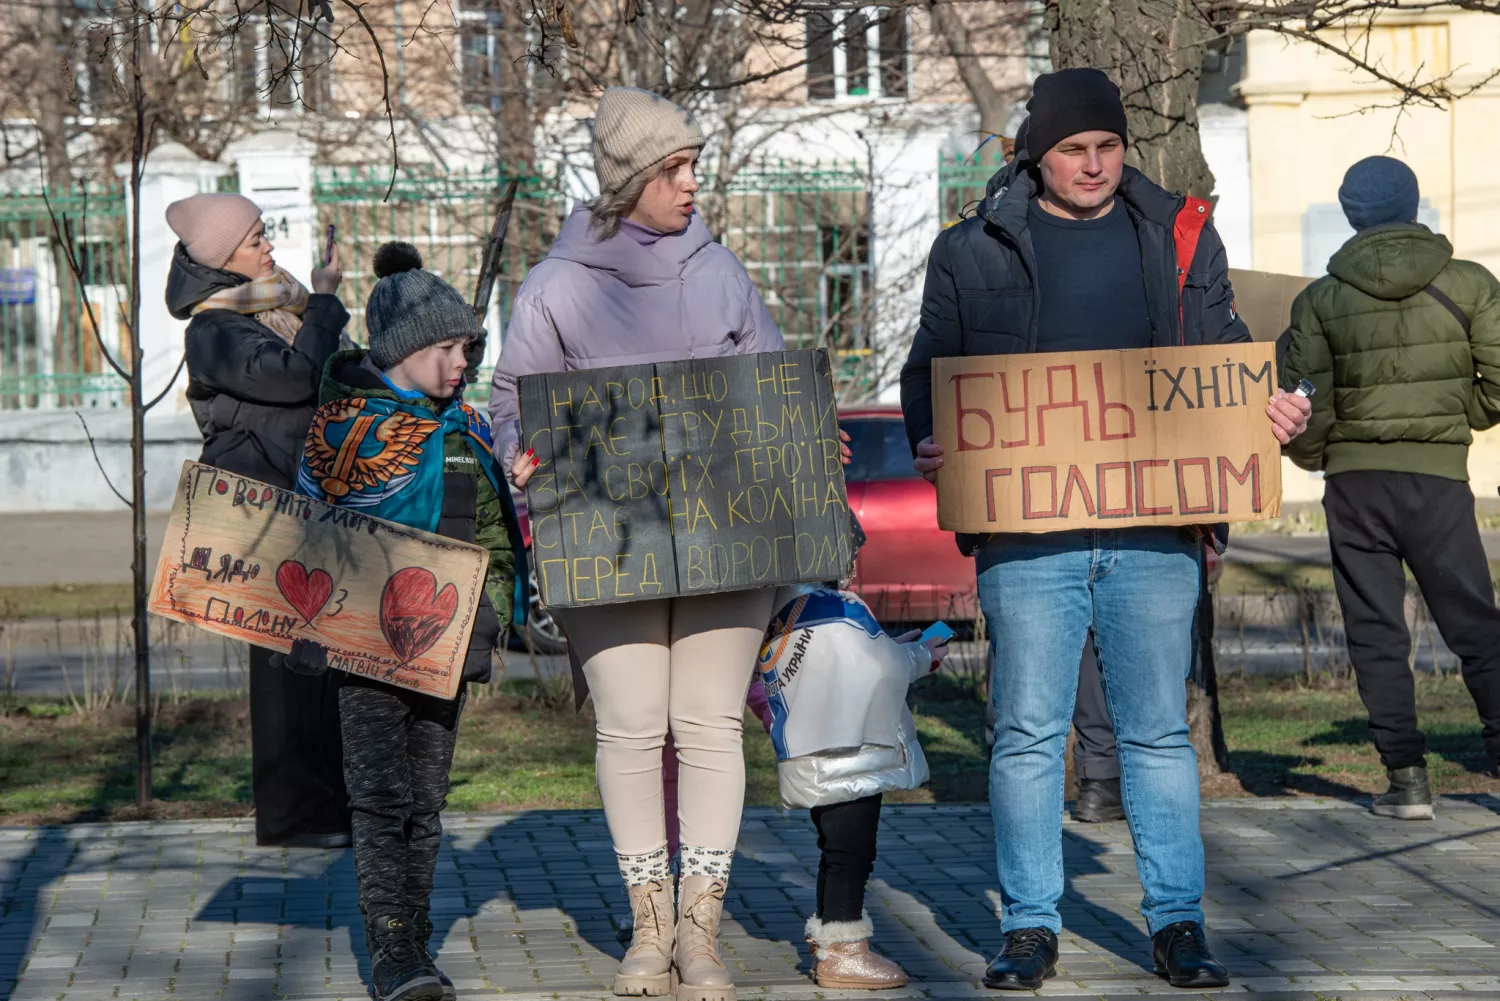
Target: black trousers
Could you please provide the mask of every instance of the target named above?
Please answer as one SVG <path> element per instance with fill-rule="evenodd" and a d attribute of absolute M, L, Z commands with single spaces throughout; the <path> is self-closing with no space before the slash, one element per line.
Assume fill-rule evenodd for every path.
<path fill-rule="evenodd" d="M 1078 691 L 1072 720 L 1076 733 L 1074 752 L 1075 771 L 1079 780 L 1111 780 L 1120 778 L 1115 737 L 1105 700 L 1103 681 L 1091 635 L 1085 643 L 1080 664 Z"/>
<path fill-rule="evenodd" d="M 410 911 L 419 919 L 427 916 L 442 835 L 440 812 L 445 806 L 458 725 L 467 693 L 463 688 L 454 700 L 444 700 L 351 675 L 340 690 L 345 772 L 353 813 L 353 855 L 360 907 L 368 921 Z"/>
<path fill-rule="evenodd" d="M 821 854 L 816 891 L 817 917 L 826 922 L 860 921 L 863 913 L 865 889 L 876 859 L 878 827 L 882 796 L 877 794 L 848 802 L 812 808 L 811 817 L 818 832 L 818 846 Z"/>
<path fill-rule="evenodd" d="M 270 664 L 272 650 L 251 646 L 249 660 L 252 756 L 252 790 L 254 799 L 257 843 L 266 847 L 296 836 L 336 834 L 350 831 L 350 815 L 343 773 L 338 694 L 343 672 L 331 671 L 320 677 L 305 676 Z"/>
<path fill-rule="evenodd" d="M 1481 717 L 1483 742 L 1492 759 L 1500 758 L 1500 611 L 1495 606 L 1493 585 L 1475 517 L 1473 495 L 1467 483 L 1418 474 L 1358 470 L 1328 478 L 1324 494 L 1336 590 L 1344 617 L 1347 645 L 1376 746 L 1384 767 L 1397 769 L 1425 763 L 1426 742 L 1417 722 L 1413 678 L 1408 663 L 1411 642 L 1403 611 L 1406 583 L 1402 564 L 1409 566 L 1446 644 L 1460 658 L 1462 675 Z"/>

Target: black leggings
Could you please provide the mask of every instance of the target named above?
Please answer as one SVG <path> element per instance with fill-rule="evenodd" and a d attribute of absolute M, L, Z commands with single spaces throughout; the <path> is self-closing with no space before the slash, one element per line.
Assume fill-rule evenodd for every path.
<path fill-rule="evenodd" d="M 876 858 L 878 825 L 882 796 L 877 794 L 848 802 L 811 808 L 811 818 L 818 832 L 818 846 L 821 853 L 816 893 L 817 917 L 826 922 L 860 921 L 863 913 L 865 888 Z"/>

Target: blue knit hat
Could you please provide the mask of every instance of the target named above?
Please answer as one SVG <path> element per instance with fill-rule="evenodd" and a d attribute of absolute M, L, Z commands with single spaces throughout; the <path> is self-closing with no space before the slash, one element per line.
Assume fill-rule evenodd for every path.
<path fill-rule="evenodd" d="M 1357 231 L 1389 223 L 1407 223 L 1415 221 L 1419 206 L 1419 189 L 1417 176 L 1407 165 L 1396 159 L 1384 156 L 1370 156 L 1349 167 L 1338 193 L 1338 198 L 1349 223 Z"/>

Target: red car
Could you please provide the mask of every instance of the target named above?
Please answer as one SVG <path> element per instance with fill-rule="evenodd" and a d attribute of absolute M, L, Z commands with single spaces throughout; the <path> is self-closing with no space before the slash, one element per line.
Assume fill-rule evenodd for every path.
<path fill-rule="evenodd" d="M 899 406 L 874 404 L 848 408 L 840 413 L 840 424 L 850 436 L 853 459 L 845 471 L 849 504 L 869 540 L 859 553 L 853 586 L 883 624 L 903 623 L 924 626 L 938 619 L 957 624 L 976 619 L 976 586 L 974 560 L 959 554 L 953 535 L 938 528 L 935 488 L 916 474 Z"/>
<path fill-rule="evenodd" d="M 841 411 L 839 424 L 850 434 L 853 460 L 845 472 L 849 504 L 868 538 L 857 559 L 854 586 L 883 624 L 906 623 L 924 626 L 939 618 L 954 624 L 972 621 L 976 615 L 974 562 L 958 553 L 952 534 L 938 529 L 935 489 L 915 473 L 898 405 L 866 405 Z M 550 614 L 539 606 L 532 578 L 526 632 L 537 653 L 560 653 L 566 641 Z M 515 497 L 525 543 L 531 545 L 526 497 L 518 492 Z"/>

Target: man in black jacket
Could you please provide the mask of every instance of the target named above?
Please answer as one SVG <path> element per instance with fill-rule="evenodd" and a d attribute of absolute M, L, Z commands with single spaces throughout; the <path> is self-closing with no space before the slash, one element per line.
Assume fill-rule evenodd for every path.
<path fill-rule="evenodd" d="M 1032 990 L 1054 973 L 1064 878 L 1061 845 L 1063 751 L 1078 680 L 1078 653 L 1091 631 L 1118 740 L 1124 807 L 1135 842 L 1156 969 L 1178 987 L 1224 986 L 1229 976 L 1207 949 L 1201 904 L 1204 876 L 1196 761 L 1186 722 L 1186 685 L 1201 578 L 1201 541 L 1195 529 L 1141 528 L 959 538 L 975 552 L 981 605 L 991 637 L 996 728 L 989 781 L 1006 944 L 985 973 L 987 987 Z M 1207 203 L 1170 194 L 1125 165 L 1126 118 L 1118 89 L 1097 69 L 1069 69 L 1038 78 L 1029 106 L 1028 168 L 991 187 L 976 216 L 940 234 L 930 254 L 920 326 L 902 375 L 903 410 L 919 473 L 934 479 L 944 451 L 933 435 L 931 361 L 940 357 L 1230 343 L 1250 339 L 1236 315 L 1223 245 L 1207 218 Z M 1266 409 L 1283 444 L 1306 426 L 1307 401 L 1280 395 Z"/>

